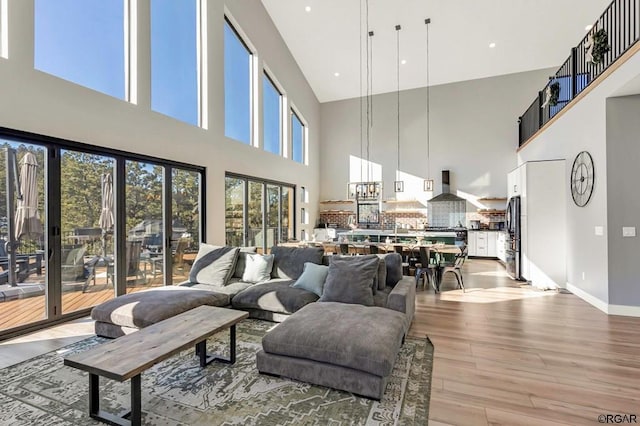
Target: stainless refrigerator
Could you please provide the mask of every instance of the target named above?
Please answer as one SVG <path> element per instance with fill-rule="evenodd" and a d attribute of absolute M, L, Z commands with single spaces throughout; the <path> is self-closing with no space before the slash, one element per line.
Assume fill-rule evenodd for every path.
<path fill-rule="evenodd" d="M 521 200 L 520 196 L 514 196 L 509 199 L 506 211 L 506 227 L 507 231 L 506 248 L 506 269 L 508 274 L 515 280 L 522 280 L 521 247 Z"/>

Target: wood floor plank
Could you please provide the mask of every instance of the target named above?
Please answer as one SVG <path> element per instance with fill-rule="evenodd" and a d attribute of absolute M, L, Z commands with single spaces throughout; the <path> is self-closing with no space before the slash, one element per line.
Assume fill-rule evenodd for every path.
<path fill-rule="evenodd" d="M 416 296 L 416 314 L 409 335 L 428 335 L 435 347 L 430 420 L 453 425 L 481 424 L 512 425 L 597 424 L 597 413 L 637 413 L 640 409 L 640 318 L 608 316 L 574 295 L 555 291 L 542 292 L 508 278 L 502 266 L 492 261 L 473 259 L 464 265 L 463 277 L 468 291 L 452 290 L 438 294 L 420 289 Z M 455 288 L 452 280 L 445 288 Z M 475 421 L 472 414 L 479 416 Z"/>

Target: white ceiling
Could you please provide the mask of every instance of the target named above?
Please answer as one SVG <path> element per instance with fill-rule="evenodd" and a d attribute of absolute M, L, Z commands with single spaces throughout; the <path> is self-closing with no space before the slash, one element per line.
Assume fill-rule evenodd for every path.
<path fill-rule="evenodd" d="M 569 56 L 571 47 L 576 45 L 585 34 L 585 26 L 595 21 L 609 4 L 611 0 L 369 0 L 369 28 L 375 32 L 372 42 L 372 61 L 373 93 L 395 92 L 397 85 L 396 57 L 397 51 L 395 24 L 400 24 L 400 57 L 408 62 L 400 68 L 400 89 L 408 89 L 426 86 L 426 31 L 425 18 L 432 18 L 429 28 L 430 72 L 430 84 L 434 85 L 557 66 Z M 366 0 L 261 0 L 321 103 L 366 95 L 366 48 L 360 49 L 360 34 L 366 34 L 366 21 L 362 12 Z M 497 43 L 495 48 L 489 49 L 490 42 Z M 364 69 L 361 78 L 360 65 L 362 61 Z M 306 5 L 311 8 L 310 12 L 305 11 Z"/>

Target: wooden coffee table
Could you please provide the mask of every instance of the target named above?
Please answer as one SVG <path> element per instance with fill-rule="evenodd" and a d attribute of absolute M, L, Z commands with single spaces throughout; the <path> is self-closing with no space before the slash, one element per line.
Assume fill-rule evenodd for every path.
<path fill-rule="evenodd" d="M 236 355 L 236 335 L 235 324 L 248 317 L 247 312 L 209 306 L 201 306 L 193 309 L 81 353 L 74 354 L 64 359 L 64 365 L 80 369 L 89 372 L 89 413 L 92 418 L 111 424 L 122 425 L 141 425 L 141 372 L 177 353 L 194 345 L 202 367 L 213 361 L 234 363 Z M 121 417 L 99 409 L 99 376 L 122 382 L 131 378 L 131 411 Z M 228 328 L 230 329 L 230 358 L 225 358 L 215 355 L 209 356 L 206 352 L 206 338 Z"/>

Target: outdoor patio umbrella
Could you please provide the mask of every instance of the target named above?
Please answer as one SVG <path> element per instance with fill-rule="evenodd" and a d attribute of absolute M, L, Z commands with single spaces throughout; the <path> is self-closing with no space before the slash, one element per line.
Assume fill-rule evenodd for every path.
<path fill-rule="evenodd" d="M 102 175 L 102 208 L 99 221 L 100 227 L 102 228 L 103 242 L 103 256 L 106 256 L 107 235 L 112 229 L 114 225 L 113 202 L 113 179 L 111 173 L 106 173 Z"/>
<path fill-rule="evenodd" d="M 7 206 L 9 214 L 9 240 L 7 244 L 9 275 L 9 282 L 10 286 L 16 286 L 16 249 L 19 243 L 15 241 L 24 238 L 37 238 L 43 236 L 43 229 L 38 210 L 37 173 L 38 164 L 35 155 L 29 152 L 25 154 L 20 162 L 19 180 L 19 188 L 15 212 L 12 218 L 14 188 L 17 186 L 13 180 L 16 176 L 12 170 L 15 165 L 16 154 L 14 149 L 7 149 L 7 170 L 8 202 Z M 15 233 L 12 226 L 15 225 Z"/>
<path fill-rule="evenodd" d="M 37 159 L 33 153 L 27 152 L 20 162 L 19 180 L 22 197 L 18 198 L 15 216 L 15 237 L 19 240 L 24 237 L 34 239 L 41 237 L 43 234 L 43 228 L 38 209 L 37 169 L 38 168 Z"/>

